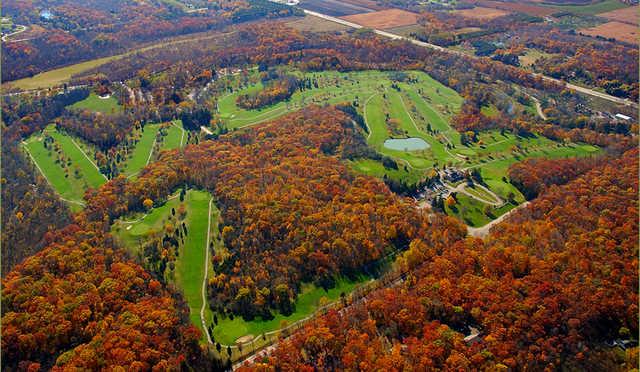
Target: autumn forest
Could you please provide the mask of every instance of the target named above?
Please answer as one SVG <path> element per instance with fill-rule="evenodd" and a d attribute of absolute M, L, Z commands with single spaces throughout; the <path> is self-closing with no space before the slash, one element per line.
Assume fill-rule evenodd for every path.
<path fill-rule="evenodd" d="M 1 347 L 3 371 L 127 370 L 146 371 L 369 371 L 378 370 L 621 371 L 638 370 L 638 179 L 638 50 L 622 27 L 610 33 L 610 22 L 628 25 L 638 4 L 613 0 L 562 2 L 349 0 L 345 2 L 256 0 L 31 1 L 7 0 L 2 7 Z"/>

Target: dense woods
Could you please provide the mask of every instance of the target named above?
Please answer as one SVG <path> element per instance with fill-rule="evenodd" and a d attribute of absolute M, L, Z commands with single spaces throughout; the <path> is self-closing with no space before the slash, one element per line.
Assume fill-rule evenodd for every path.
<path fill-rule="evenodd" d="M 210 304 L 221 312 L 235 313 L 249 319 L 259 316 L 270 319 L 274 310 L 290 314 L 301 282 L 313 282 L 325 288 L 333 287 L 336 275 L 355 276 L 361 273 L 364 265 L 373 263 L 390 252 L 406 250 L 420 223 L 421 217 L 407 202 L 402 202 L 379 181 L 366 177 L 356 176 L 338 161 L 344 148 L 350 148 L 358 132 L 344 114 L 336 109 L 321 109 L 316 107 L 286 116 L 252 131 L 229 135 L 217 141 L 187 147 L 182 153 L 174 151 L 163 155 L 160 160 L 144 170 L 136 182 L 127 182 L 120 177 L 106 185 L 99 191 L 88 196 L 87 216 L 100 221 L 105 214 L 114 218 L 130 210 L 141 209 L 144 198 L 160 202 L 176 188 L 184 184 L 207 189 L 216 197 L 216 204 L 222 211 L 221 233 L 228 253 L 213 255 L 213 261 L 216 275 L 209 280 Z"/>
<path fill-rule="evenodd" d="M 468 238 L 445 248 L 431 244 L 413 243 L 399 264 L 414 270 L 403 283 L 371 294 L 367 299 L 339 312 L 333 311 L 281 342 L 271 356 L 259 361 L 253 368 L 262 369 L 264 365 L 291 370 L 381 368 L 402 370 L 420 365 L 433 369 L 525 369 L 538 370 L 558 368 L 612 370 L 632 368 L 637 365 L 637 355 L 618 356 L 604 344 L 616 338 L 627 338 L 638 333 L 638 287 L 637 202 L 638 184 L 637 151 L 630 151 L 621 159 L 609 160 L 564 186 L 552 186 L 528 207 L 515 214 L 508 222 L 498 226 L 486 241 Z M 479 336 L 463 340 L 471 331 L 469 327 L 478 328 Z"/>
<path fill-rule="evenodd" d="M 108 63 L 73 79 L 87 88 L 2 97 L 2 357 L 5 370 L 213 370 L 222 367 L 199 344 L 202 334 L 194 327 L 184 298 L 163 278 L 167 265 L 175 265 L 186 230 L 181 213 L 140 249 L 139 262 L 131 259 L 108 232 L 115 220 L 134 212 L 147 213 L 179 190 L 198 189 L 209 191 L 220 211 L 219 234 L 223 244 L 208 247 L 212 271 L 205 285 L 207 304 L 218 317 L 260 321 L 294 313 L 304 284 L 333 289 L 338 279 L 380 278 L 380 288 L 350 304 L 344 295 L 341 309 L 329 311 L 279 343 L 273 351 L 247 370 L 412 370 L 418 366 L 428 370 L 615 370 L 636 368 L 637 347 L 622 355 L 610 347 L 615 340 L 638 339 L 638 172 L 637 123 L 618 119 L 585 98 L 513 66 L 525 48 L 538 48 L 555 56 L 539 59 L 533 69 L 561 78 L 577 78 L 621 97 L 637 97 L 637 50 L 624 45 L 559 32 L 551 27 L 512 16 L 488 21 L 482 27 L 514 33 L 513 44 L 487 32 L 466 36 L 486 58 L 479 59 L 422 48 L 403 41 L 388 41 L 365 29 L 355 32 L 314 34 L 293 29 L 278 22 L 234 26 L 230 33 L 149 50 Z M 485 149 L 478 139 L 489 129 L 528 138 L 537 133 L 553 140 L 549 150 L 578 141 L 603 147 L 602 156 L 579 159 L 530 159 L 511 165 L 508 179 L 531 203 L 494 227 L 485 239 L 469 237 L 463 222 L 417 205 L 411 197 L 441 177 L 428 167 L 410 181 L 390 179 L 386 172 L 410 173 L 406 165 L 369 147 L 361 97 L 335 106 L 310 106 L 252 127 L 229 129 L 218 107 L 219 97 L 256 84 L 259 89 L 238 96 L 235 104 L 245 109 L 260 109 L 288 99 L 298 90 L 318 89 L 318 82 L 299 73 L 318 71 L 423 71 L 464 97 L 458 114 L 443 105 L 463 143 Z M 29 1 L 9 0 L 2 8 L 17 22 L 36 25 L 37 37 L 23 42 L 3 43 L 3 80 L 22 77 L 63 64 L 118 52 L 167 37 L 217 29 L 239 22 L 293 15 L 296 9 L 264 0 L 204 1 L 196 12 L 167 1 Z M 86 207 L 74 216 L 22 150 L 22 140 L 52 124 L 63 134 L 75 136 L 109 182 L 85 193 Z M 462 42 L 454 29 L 479 26 L 478 21 L 438 14 L 426 17 L 420 39 L 446 44 Z M 149 124 L 159 123 L 146 168 L 126 179 L 119 170 Z M 90 91 L 114 94 L 123 110 L 106 113 L 67 107 L 88 97 Z M 384 167 L 382 179 L 356 174 L 351 165 L 370 158 Z M 159 153 L 166 130 L 178 130 L 176 149 Z M 479 169 L 468 170 L 466 178 L 487 186 Z M 40 8 L 48 8 L 54 17 L 41 17 Z"/>
<path fill-rule="evenodd" d="M 180 299 L 174 298 L 155 280 L 139 266 L 126 260 L 103 231 L 102 223 L 90 224 L 76 219 L 76 223 L 47 236 L 47 246 L 39 253 L 29 258 L 9 273 L 3 281 L 2 351 L 3 355 L 3 368 L 10 370 L 34 370 L 51 368 L 55 370 L 116 368 L 148 370 L 152 369 L 175 370 L 188 365 L 204 368 L 207 361 L 198 345 L 199 331 L 189 324 L 188 311 Z"/>
<path fill-rule="evenodd" d="M 60 66 L 86 60 L 120 53 L 143 44 L 160 40 L 164 38 L 223 28 L 234 23 L 250 21 L 262 18 L 275 18 L 300 14 L 294 8 L 264 0 L 239 0 L 210 3 L 196 11 L 187 9 L 182 6 L 171 6 L 169 2 L 156 0 L 145 2 L 111 1 L 107 2 L 95 0 L 80 2 L 66 0 L 57 2 L 8 0 L 3 5 L 3 16 L 10 16 L 15 23 L 28 25 L 30 36 L 14 42 L 2 43 L 2 82 L 30 76 Z"/>
<path fill-rule="evenodd" d="M 239 107 L 247 109 L 258 109 L 287 99 L 299 88 L 299 82 L 294 76 L 278 76 L 274 79 L 270 80 L 264 88 L 257 92 L 252 94 L 239 95 L 236 102 Z"/>
<path fill-rule="evenodd" d="M 510 182 L 520 190 L 526 199 L 530 200 L 536 197 L 546 188 L 552 185 L 561 185 L 566 183 L 597 166 L 603 160 L 596 158 L 585 158 L 555 159 L 553 160 L 541 158 L 538 159 L 534 158 L 513 164 L 509 169 L 509 173 Z"/>

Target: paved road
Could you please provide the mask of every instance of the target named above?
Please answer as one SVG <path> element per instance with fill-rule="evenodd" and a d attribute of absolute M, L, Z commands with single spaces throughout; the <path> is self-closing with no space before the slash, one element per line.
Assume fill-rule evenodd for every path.
<path fill-rule="evenodd" d="M 486 236 L 489 232 L 492 227 L 505 220 L 509 216 L 518 210 L 525 207 L 531 203 L 527 201 L 501 216 L 487 224 L 481 227 L 473 228 L 475 227 L 468 227 L 468 234 L 471 236 L 482 238 Z"/>
<path fill-rule="evenodd" d="M 28 29 L 27 26 L 21 25 L 15 25 L 20 29 L 12 33 L 3 35 L 1 39 L 4 42 L 9 42 L 11 41 L 6 39 L 8 38 L 21 33 L 27 30 Z"/>
<path fill-rule="evenodd" d="M 534 76 L 539 77 L 546 81 L 554 82 L 567 88 L 584 94 L 603 99 L 620 104 L 631 106 L 635 108 L 639 108 L 638 103 L 629 100 L 613 96 L 591 89 L 579 86 L 560 80 L 537 73 L 530 73 Z M 405 40 L 415 45 L 457 55 L 464 56 L 471 58 L 476 58 L 464 53 L 444 48 L 437 45 L 428 43 L 377 29 L 373 29 L 373 32 L 379 35 L 396 40 Z M 354 28 L 359 29 L 364 28 L 361 25 L 335 17 L 320 13 L 303 9 L 306 14 Z"/>

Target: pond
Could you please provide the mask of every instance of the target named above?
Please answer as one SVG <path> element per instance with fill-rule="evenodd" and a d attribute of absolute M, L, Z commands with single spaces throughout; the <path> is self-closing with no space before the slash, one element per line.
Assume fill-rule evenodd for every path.
<path fill-rule="evenodd" d="M 428 149 L 431 146 L 421 138 L 411 137 L 413 138 L 393 139 L 386 139 L 383 145 L 387 148 L 392 150 L 405 151 L 415 151 Z"/>

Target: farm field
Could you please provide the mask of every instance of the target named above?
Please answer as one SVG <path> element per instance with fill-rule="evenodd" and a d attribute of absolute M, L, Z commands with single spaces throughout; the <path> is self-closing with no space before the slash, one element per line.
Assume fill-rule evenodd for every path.
<path fill-rule="evenodd" d="M 386 9 L 385 7 L 380 5 L 374 0 L 343 0 L 344 3 L 346 3 L 364 7 L 372 10 L 377 11 Z"/>
<path fill-rule="evenodd" d="M 511 14 L 507 11 L 503 10 L 494 8 L 480 7 L 476 7 L 472 9 L 467 9 L 457 10 L 453 12 L 456 14 L 468 18 L 474 19 L 478 19 L 489 20 Z"/>
<path fill-rule="evenodd" d="M 590 36 L 600 36 L 608 39 L 610 38 L 631 44 L 637 44 L 639 39 L 638 27 L 625 23 L 613 21 L 612 22 L 608 22 L 598 26 L 590 28 L 578 30 L 579 33 Z"/>
<path fill-rule="evenodd" d="M 363 6 L 335 0 L 302 0 L 299 5 L 301 7 L 305 9 L 337 17 L 362 13 L 366 13 L 374 10 Z"/>
<path fill-rule="evenodd" d="M 631 7 L 623 8 L 604 13 L 598 14 L 598 17 L 602 17 L 608 19 L 612 21 L 616 21 L 629 24 L 634 26 L 638 25 L 640 14 L 640 6 L 633 6 Z"/>
<path fill-rule="evenodd" d="M 543 5 L 557 11 L 565 11 L 570 12 L 575 14 L 588 15 L 594 15 L 602 13 L 610 12 L 615 10 L 622 9 L 628 7 L 627 5 L 617 0 L 603 0 L 603 1 L 585 5 Z"/>
<path fill-rule="evenodd" d="M 101 112 L 106 114 L 110 114 L 122 112 L 123 108 L 118 102 L 115 97 L 111 96 L 107 97 L 101 97 L 92 92 L 87 98 L 72 105 L 68 106 L 70 109 L 81 110 L 88 110 L 96 112 Z"/>
<path fill-rule="evenodd" d="M 418 14 L 398 9 L 389 9 L 370 13 L 368 13 L 351 15 L 342 17 L 342 19 L 370 28 L 379 29 L 388 29 L 413 25 L 417 23 L 419 16 Z"/>
<path fill-rule="evenodd" d="M 286 25 L 300 31 L 315 32 L 328 32 L 343 31 L 351 29 L 349 26 L 343 25 L 317 17 L 305 17 L 303 18 L 297 18 L 294 20 L 287 22 L 286 21 Z"/>
<path fill-rule="evenodd" d="M 68 135 L 57 131 L 54 126 L 50 125 L 41 133 L 35 134 L 22 143 L 24 148 L 31 159 L 56 192 L 65 200 L 74 211 L 81 209 L 84 192 L 89 188 L 97 188 L 107 181 L 94 164 L 78 144 L 79 139 L 75 139 Z M 49 141 L 48 148 L 44 146 L 45 138 Z"/>
<path fill-rule="evenodd" d="M 600 150 L 592 146 L 572 144 L 565 146 L 543 137 L 535 136 L 525 138 L 495 131 L 481 132 L 478 137 L 478 142 L 462 146 L 460 134 L 450 126 L 449 122 L 459 110 L 462 99 L 457 93 L 434 80 L 426 74 L 414 71 L 401 74 L 373 71 L 347 73 L 329 72 L 304 74 L 294 71 L 290 73 L 318 80 L 318 88 L 295 92 L 289 100 L 256 110 L 243 110 L 234 105 L 237 95 L 262 90 L 261 83 L 252 84 L 231 94 L 224 95 L 218 102 L 219 113 L 229 128 L 245 128 L 280 116 L 309 104 L 333 104 L 341 102 L 356 102 L 368 128 L 367 143 L 378 152 L 396 160 L 399 169 L 385 168 L 381 162 L 369 159 L 358 159 L 350 162 L 351 167 L 358 172 L 381 178 L 388 178 L 409 183 L 420 181 L 435 167 L 452 166 L 462 169 L 479 168 L 491 190 L 506 201 L 512 192 L 517 202 L 523 202 L 525 198 L 512 185 L 503 179 L 510 164 L 529 157 L 562 157 L 588 155 Z M 490 220 L 488 216 L 478 217 L 476 209 L 470 207 L 455 213 L 473 226 Z M 482 113 L 490 117 L 502 114 L 494 106 L 483 107 Z M 411 145 L 389 148 L 389 139 L 411 141 Z M 492 208 L 494 218 L 507 211 L 504 207 Z M 421 148 L 414 151 L 410 150 L 417 142 Z"/>
<path fill-rule="evenodd" d="M 404 26 L 391 28 L 386 30 L 386 31 L 399 35 L 407 37 L 411 37 L 412 33 L 417 33 L 422 30 L 423 27 L 417 24 L 413 24 L 415 25 Z"/>
<path fill-rule="evenodd" d="M 211 226 L 209 226 L 209 202 L 212 196 L 207 192 L 189 189 L 184 196 L 184 202 L 181 202 L 177 194 L 161 206 L 154 208 L 146 214 L 142 215 L 138 214 L 119 219 L 112 226 L 112 232 L 123 245 L 134 255 L 142 257 L 141 245 L 156 237 L 161 237 L 168 222 L 176 219 L 185 223 L 188 231 L 183 244 L 179 246 L 179 254 L 176 258 L 174 271 L 169 269 L 165 279 L 175 284 L 182 292 L 190 309 L 190 318 L 193 324 L 204 332 L 200 318 L 200 312 L 202 305 L 201 288 L 205 270 L 211 273 L 212 267 L 205 267 L 205 250 L 207 246 L 207 236 L 209 228 L 215 249 L 220 249 L 222 243 L 219 239 L 217 227 L 220 211 L 211 203 Z M 178 217 L 172 217 L 172 210 L 179 210 L 182 204 L 185 209 L 185 216 L 183 220 Z M 204 306 L 207 323 L 211 322 L 212 316 L 208 306 Z M 203 332 L 203 341 L 206 340 Z"/>
<path fill-rule="evenodd" d="M 549 7 L 537 6 L 538 5 L 523 4 L 520 2 L 503 2 L 487 0 L 472 0 L 467 2 L 479 6 L 490 8 L 499 9 L 510 12 L 516 12 L 523 13 L 535 16 L 549 16 L 557 11 Z"/>

